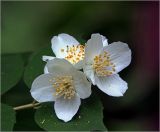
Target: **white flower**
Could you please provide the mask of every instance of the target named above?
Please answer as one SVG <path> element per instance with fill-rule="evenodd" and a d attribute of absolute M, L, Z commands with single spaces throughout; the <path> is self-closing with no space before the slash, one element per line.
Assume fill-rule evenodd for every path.
<path fill-rule="evenodd" d="M 97 85 L 99 89 L 111 96 L 123 96 L 128 87 L 126 82 L 121 79 L 117 73 L 119 72 L 129 65 L 131 61 L 131 51 L 128 46 L 127 44 L 120 42 L 115 42 L 111 44 L 108 45 L 108 43 L 104 36 L 103 36 L 99 34 L 92 34 L 91 39 L 87 41 L 87 43 L 85 46 L 85 51 L 84 66 L 83 68 L 84 72 L 89 79 L 90 79 L 93 84 L 93 85 Z"/>
<path fill-rule="evenodd" d="M 55 59 L 48 61 L 46 65 L 47 68 L 49 73 L 40 75 L 33 81 L 32 86 L 30 91 L 33 98 L 39 102 L 44 102 L 55 101 L 54 106 L 55 112 L 58 118 L 65 121 L 66 122 L 72 119 L 72 118 L 77 112 L 81 103 L 80 98 L 84 99 L 90 96 L 91 92 L 91 84 L 86 78 L 82 71 L 77 71 L 70 62 L 64 59 L 60 59 L 56 58 Z"/>
<path fill-rule="evenodd" d="M 75 38 L 67 34 L 63 33 L 57 36 L 53 36 L 53 38 L 51 40 L 52 45 L 52 49 L 56 57 L 57 58 L 64 58 L 73 64 L 76 68 L 81 69 L 82 67 L 82 61 L 84 57 L 84 46 L 79 43 Z M 43 61 L 46 61 L 54 59 L 55 57 L 47 56 L 43 56 Z"/>

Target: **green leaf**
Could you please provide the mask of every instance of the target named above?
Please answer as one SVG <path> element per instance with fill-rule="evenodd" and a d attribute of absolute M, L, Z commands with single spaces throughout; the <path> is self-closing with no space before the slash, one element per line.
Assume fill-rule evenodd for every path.
<path fill-rule="evenodd" d="M 1 104 L 1 131 L 12 131 L 15 121 L 16 123 L 15 112 L 11 106 L 8 106 L 4 104 Z"/>
<path fill-rule="evenodd" d="M 103 108 L 101 103 L 98 97 L 92 95 L 89 99 L 83 100 L 79 110 L 72 120 L 66 123 L 58 119 L 53 109 L 53 103 L 46 103 L 41 106 L 36 112 L 35 115 L 35 119 L 38 125 L 42 128 L 48 131 L 71 131 L 75 130 L 79 131 L 92 130 L 106 130 L 106 129 L 103 123 Z"/>
<path fill-rule="evenodd" d="M 17 84 L 21 77 L 24 69 L 23 70 L 24 66 L 24 63 L 22 58 L 20 54 L 5 54 L 1 56 L 2 65 L 1 70 L 1 76 L 2 80 L 1 91 L 2 94 L 9 90 L 11 88 L 15 85 Z"/>
<path fill-rule="evenodd" d="M 44 70 L 44 65 L 45 67 L 46 62 L 43 61 L 42 58 L 43 55 L 51 56 L 55 56 L 54 55 L 52 51 L 50 46 L 47 47 L 39 51 L 32 55 L 30 60 L 25 70 L 24 75 L 24 80 L 27 86 L 30 88 L 32 83 L 35 78 L 42 74 L 43 74 Z"/>

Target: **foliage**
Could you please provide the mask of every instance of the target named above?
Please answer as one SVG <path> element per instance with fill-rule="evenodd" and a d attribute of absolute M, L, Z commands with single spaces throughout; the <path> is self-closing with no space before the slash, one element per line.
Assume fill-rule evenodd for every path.
<path fill-rule="evenodd" d="M 8 106 L 4 104 L 1 104 L 1 123 L 2 121 L 1 127 L 1 131 L 12 131 L 13 129 L 14 124 L 16 121 L 15 112 L 11 106 Z"/>
<path fill-rule="evenodd" d="M 41 130 L 43 129 L 48 131 L 59 130 L 66 130 L 71 131 L 76 129 L 77 130 L 106 130 L 106 129 L 103 123 L 103 107 L 101 103 L 99 98 L 95 95 L 94 95 L 90 98 L 82 101 L 82 105 L 80 107 L 79 111 L 71 121 L 66 123 L 63 122 L 57 118 L 54 111 L 53 110 L 53 103 L 46 103 L 42 104 L 42 106 L 35 111 L 35 120 L 37 124 L 40 128 L 39 129 L 36 125 L 34 126 L 29 126 L 36 130 Z M 46 47 L 41 50 L 38 51 L 32 55 L 31 55 L 29 59 L 25 59 L 28 57 L 28 54 L 26 58 L 23 54 L 23 57 L 24 61 L 29 60 L 27 66 L 25 66 L 24 75 L 24 82 L 26 83 L 27 87 L 22 85 L 24 85 L 25 84 L 17 85 L 23 88 L 30 88 L 33 81 L 37 76 L 43 73 L 45 62 L 42 61 L 42 57 L 43 55 L 54 56 L 54 55 L 50 47 Z M 6 90 L 9 90 L 9 88 L 13 88 L 14 85 L 21 79 L 24 67 L 24 63 L 23 63 L 19 60 L 22 60 L 22 56 L 13 55 L 9 56 L 7 55 L 3 56 L 3 65 L 8 65 L 7 69 L 3 66 L 5 70 L 2 71 L 8 71 L 7 77 L 11 77 L 8 79 L 12 79 L 15 80 L 11 82 L 15 82 Z M 3 112 L 7 112 L 9 111 L 12 115 L 8 114 L 8 115 L 14 121 L 10 122 L 13 128 L 14 122 L 15 124 L 15 130 L 29 130 L 28 129 L 24 127 L 23 129 L 21 127 L 17 126 L 17 123 L 26 126 L 27 126 L 27 122 L 32 120 L 26 120 L 26 117 L 22 116 L 22 119 L 18 119 L 16 124 L 15 121 L 15 117 L 12 117 L 15 113 L 12 107 L 8 107 L 7 111 L 3 104 L 2 106 L 2 110 Z M 4 115 L 2 122 L 3 122 L 3 130 L 12 130 L 11 125 L 7 125 L 7 121 L 3 121 L 4 120 L 8 120 L 8 117 Z M 6 78 L 4 78 L 2 82 L 5 84 Z M 12 70 L 13 65 L 15 70 L 12 72 L 9 71 L 12 71 Z M 29 113 L 33 116 L 34 116 L 34 112 Z M 24 123 L 21 122 L 25 117 Z M 23 94 L 22 93 L 23 97 L 28 97 Z M 15 62 L 14 59 L 18 63 L 13 63 Z M 7 100 L 3 102 L 7 103 Z M 14 76 L 18 78 L 16 78 L 12 77 Z M 16 113 L 19 115 L 19 112 Z M 8 93 L 7 91 L 6 96 Z"/>
<path fill-rule="evenodd" d="M 53 131 L 51 130 L 60 131 L 71 131 L 75 130 L 79 131 L 98 130 L 106 130 L 106 129 L 103 123 L 103 108 L 101 103 L 99 99 L 94 95 L 88 99 L 83 101 L 79 111 L 74 118 L 70 121 L 66 123 L 65 123 L 57 118 L 54 112 L 53 105 L 53 103 L 47 103 L 43 105 L 37 110 L 35 115 L 35 119 L 38 125 L 42 128 L 48 131 Z"/>
<path fill-rule="evenodd" d="M 6 55 L 2 55 L 1 58 L 2 67 L 1 68 L 1 79 L 2 77 L 1 84 L 2 82 L 1 87 L 1 94 L 5 93 L 7 91 L 15 85 L 16 85 L 21 78 L 24 68 L 24 63 L 22 58 L 20 54 L 4 54 Z"/>
<path fill-rule="evenodd" d="M 45 55 L 50 56 L 54 56 L 53 51 L 52 53 L 51 47 L 47 46 L 49 47 L 46 47 L 41 50 L 40 50 L 32 55 L 28 64 L 25 69 L 24 74 L 24 80 L 26 84 L 29 87 L 27 88 L 31 88 L 31 85 L 34 79 L 41 74 L 43 74 L 45 63 L 46 62 L 42 61 L 42 56 Z"/>

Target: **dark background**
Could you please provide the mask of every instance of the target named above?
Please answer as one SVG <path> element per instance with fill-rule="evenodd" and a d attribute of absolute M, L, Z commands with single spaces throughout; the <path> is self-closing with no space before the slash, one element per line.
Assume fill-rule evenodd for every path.
<path fill-rule="evenodd" d="M 1 50 L 3 54 L 15 53 L 16 54 L 23 54 L 26 61 L 26 63 L 32 52 L 51 44 L 50 39 L 51 41 L 52 36 L 57 35 L 60 33 L 67 33 L 73 36 L 83 43 L 88 39 L 92 33 L 99 33 L 107 37 L 110 43 L 120 41 L 127 43 L 132 51 L 132 61 L 130 65 L 120 73 L 121 77 L 128 82 L 128 89 L 125 95 L 119 98 L 111 97 L 98 91 L 104 106 L 104 123 L 109 130 L 133 131 L 137 130 L 141 131 L 158 130 L 159 118 L 159 75 L 158 77 L 159 69 L 159 25 L 159 1 L 147 2 L 104 2 L 106 1 L 96 2 L 6 2 L 2 1 L 2 21 L 1 25 L 2 37 L 2 45 Z M 2 96 L 2 102 L 13 106 L 20 105 L 30 102 L 32 99 L 29 94 L 29 90 L 25 85 L 22 79 L 15 87 Z M 18 111 L 17 114 L 17 122 L 14 127 L 14 130 L 41 130 L 35 123 L 33 119 L 34 110 Z M 21 88 L 23 85 L 24 89 Z M 29 120 L 30 124 L 27 123 Z"/>

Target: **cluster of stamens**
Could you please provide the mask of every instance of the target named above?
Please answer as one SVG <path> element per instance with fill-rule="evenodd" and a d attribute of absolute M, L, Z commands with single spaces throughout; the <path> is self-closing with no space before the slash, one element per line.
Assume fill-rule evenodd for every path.
<path fill-rule="evenodd" d="M 110 58 L 110 54 L 108 52 L 104 51 L 103 53 L 94 57 L 94 60 L 93 67 L 95 71 L 98 76 L 107 76 L 112 75 L 115 71 L 115 65 L 111 62 Z"/>
<path fill-rule="evenodd" d="M 67 45 L 67 51 L 66 49 L 67 56 L 64 58 L 67 60 L 73 64 L 74 64 L 80 61 L 81 60 L 83 60 L 84 56 L 84 48 L 85 50 L 84 46 L 79 44 L 79 45 L 74 46 L 76 45 L 70 46 Z M 61 52 L 64 52 L 64 49 L 61 49 Z"/>
<path fill-rule="evenodd" d="M 55 90 L 54 96 L 59 96 L 57 97 L 63 96 L 65 100 L 66 99 L 70 99 L 74 97 L 75 93 L 75 89 L 73 84 L 73 80 L 72 76 L 58 76 L 54 78 L 50 80 L 48 80 L 52 83 L 53 87 Z"/>

